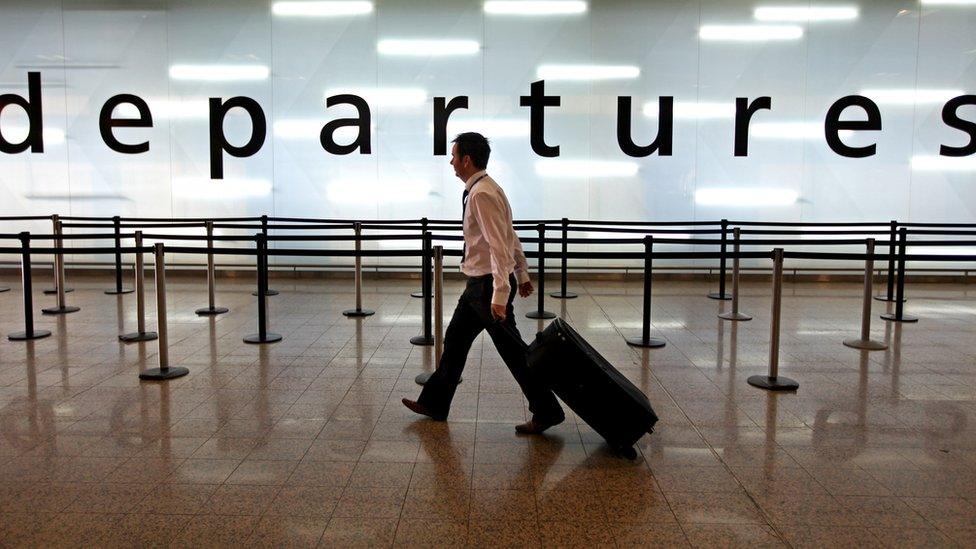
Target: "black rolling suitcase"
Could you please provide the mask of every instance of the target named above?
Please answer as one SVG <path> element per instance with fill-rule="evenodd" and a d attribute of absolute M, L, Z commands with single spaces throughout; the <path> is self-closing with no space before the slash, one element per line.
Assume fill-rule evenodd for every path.
<path fill-rule="evenodd" d="M 619 372 L 562 319 L 557 318 L 543 331 L 537 334 L 534 342 L 528 348 L 528 365 L 574 412 L 603 437 L 614 450 L 632 459 L 637 455 L 633 446 L 643 434 L 651 432 L 658 419 L 647 398 L 639 389 Z"/>

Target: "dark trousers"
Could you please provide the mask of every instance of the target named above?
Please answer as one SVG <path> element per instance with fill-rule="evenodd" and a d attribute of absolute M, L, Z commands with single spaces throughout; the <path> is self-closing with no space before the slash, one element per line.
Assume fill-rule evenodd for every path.
<path fill-rule="evenodd" d="M 447 415 L 459 381 L 461 377 L 471 345 L 483 330 L 487 330 L 501 357 L 525 395 L 534 418 L 544 421 L 561 420 L 564 414 L 552 391 L 542 384 L 528 368 L 526 358 L 526 346 L 516 327 L 512 302 L 517 291 L 517 284 L 514 276 L 510 275 L 511 290 L 506 307 L 506 319 L 500 322 L 494 319 L 490 310 L 493 287 L 492 275 L 469 278 L 465 289 L 460 298 L 445 335 L 444 348 L 440 363 L 423 388 L 418 402 L 436 414 Z"/>

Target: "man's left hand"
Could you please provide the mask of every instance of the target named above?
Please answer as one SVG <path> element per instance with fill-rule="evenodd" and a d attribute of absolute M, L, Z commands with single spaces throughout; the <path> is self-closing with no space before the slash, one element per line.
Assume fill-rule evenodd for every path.
<path fill-rule="evenodd" d="M 491 304 L 491 313 L 494 318 L 498 321 L 504 321 L 506 318 L 506 306 L 497 304 Z"/>
<path fill-rule="evenodd" d="M 534 289 L 533 285 L 532 285 L 531 281 L 527 281 L 527 282 L 520 284 L 518 288 L 519 295 L 523 298 L 527 298 L 533 293 Z"/>

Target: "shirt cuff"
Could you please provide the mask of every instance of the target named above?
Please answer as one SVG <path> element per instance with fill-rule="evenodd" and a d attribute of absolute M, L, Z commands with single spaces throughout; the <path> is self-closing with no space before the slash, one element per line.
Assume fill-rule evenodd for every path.
<path fill-rule="evenodd" d="M 516 277 L 520 285 L 530 281 L 530 277 L 527 271 L 523 269 L 519 269 L 515 271 Z"/>
<path fill-rule="evenodd" d="M 498 305 L 507 306 L 510 291 L 510 287 L 506 284 L 504 288 L 497 288 L 494 290 L 491 303 L 494 305 Z"/>

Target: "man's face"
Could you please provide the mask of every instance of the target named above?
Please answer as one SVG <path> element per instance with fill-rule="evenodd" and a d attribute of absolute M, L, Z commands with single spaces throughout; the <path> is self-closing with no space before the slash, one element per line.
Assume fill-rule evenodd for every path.
<path fill-rule="evenodd" d="M 454 170 L 456 176 L 463 181 L 467 178 L 465 176 L 466 170 L 463 159 L 458 156 L 458 146 L 456 142 L 452 147 L 451 159 L 450 163 Z"/>

